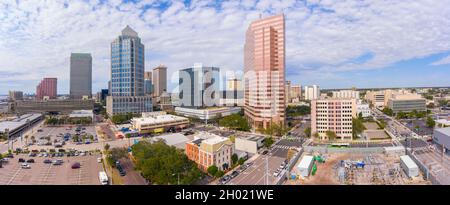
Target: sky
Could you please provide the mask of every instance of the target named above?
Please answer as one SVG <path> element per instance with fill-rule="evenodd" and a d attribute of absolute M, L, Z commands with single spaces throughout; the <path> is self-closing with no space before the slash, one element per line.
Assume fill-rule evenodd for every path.
<path fill-rule="evenodd" d="M 245 40 L 245 32 L 251 22 L 259 18 L 284 13 L 286 20 L 286 80 L 291 80 L 294 84 L 309 85 L 316 84 L 323 88 L 341 88 L 450 86 L 450 5 L 450 0 L 403 0 L 399 1 L 369 0 L 232 0 L 228 1 L 212 0 L 194 0 L 174 1 L 152 0 L 0 0 L 0 94 L 5 94 L 10 90 L 21 90 L 27 93 L 34 93 L 36 86 L 43 77 L 58 77 L 58 94 L 67 94 L 69 90 L 69 58 L 71 52 L 82 52 L 91 53 L 93 57 L 93 93 L 106 88 L 110 75 L 110 44 L 120 33 L 125 26 L 129 25 L 138 32 L 145 46 L 145 66 L 147 71 L 161 64 L 168 66 L 169 91 L 177 87 L 176 71 L 200 62 L 204 65 L 220 67 L 222 71 L 243 71 L 243 48 Z"/>

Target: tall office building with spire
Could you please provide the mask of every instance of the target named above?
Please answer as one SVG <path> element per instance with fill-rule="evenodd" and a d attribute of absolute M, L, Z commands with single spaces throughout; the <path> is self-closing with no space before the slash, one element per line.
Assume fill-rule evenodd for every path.
<path fill-rule="evenodd" d="M 145 94 L 144 79 L 145 57 L 145 49 L 138 35 L 139 34 L 127 25 L 122 31 L 121 35 L 116 38 L 111 44 L 111 89 L 107 98 L 107 112 L 110 116 L 123 113 L 139 113 L 152 111 L 152 105 L 151 96 Z"/>
<path fill-rule="evenodd" d="M 247 29 L 246 38 L 244 49 L 244 96 L 245 100 L 244 111 L 246 117 L 249 121 L 253 128 L 267 128 L 271 123 L 284 124 L 285 120 L 286 95 L 285 88 L 285 19 L 283 14 L 257 20 L 251 23 Z"/>

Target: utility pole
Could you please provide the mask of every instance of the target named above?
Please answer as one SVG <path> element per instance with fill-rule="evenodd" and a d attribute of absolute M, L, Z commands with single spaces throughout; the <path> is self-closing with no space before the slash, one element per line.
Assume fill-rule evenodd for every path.
<path fill-rule="evenodd" d="M 269 176 L 268 173 L 269 175 L 268 170 L 268 157 L 266 154 L 266 185 L 269 185 Z"/>

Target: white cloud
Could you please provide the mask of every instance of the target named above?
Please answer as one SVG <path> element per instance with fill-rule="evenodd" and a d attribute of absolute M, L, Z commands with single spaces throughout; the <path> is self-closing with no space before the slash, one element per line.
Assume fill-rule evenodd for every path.
<path fill-rule="evenodd" d="M 446 65 L 450 64 L 450 55 L 448 56 L 447 56 L 435 62 L 431 63 L 431 65 L 435 66 Z"/>
<path fill-rule="evenodd" d="M 318 0 L 305 2 L 292 0 L 274 1 L 253 1 L 247 0 L 223 2 L 220 7 L 212 7 L 215 1 L 196 0 L 187 9 L 181 1 L 173 1 L 164 11 L 157 10 L 162 1 L 145 0 L 123 4 L 121 0 L 110 1 L 105 4 L 98 0 L 85 1 L 81 0 L 24 1 L 2 0 L 0 6 L 0 84 L 21 85 L 26 92 L 33 92 L 36 84 L 43 76 L 55 76 L 59 78 L 61 93 L 68 93 L 68 83 L 69 57 L 71 52 L 91 52 L 94 58 L 94 91 L 107 86 L 109 78 L 110 43 L 120 32 L 122 28 L 129 24 L 138 32 L 146 47 L 146 69 L 150 69 L 160 64 L 166 64 L 169 68 L 169 74 L 198 62 L 208 65 L 218 66 L 230 70 L 241 70 L 243 63 L 243 46 L 245 38 L 245 31 L 250 21 L 257 19 L 260 13 L 267 15 L 284 12 L 286 16 L 287 51 L 286 60 L 290 72 L 314 76 L 312 73 L 326 73 L 319 80 L 332 72 L 383 68 L 400 61 L 424 57 L 450 51 L 450 0 L 434 1 L 427 0 L 407 1 L 332 1 Z M 365 61 L 355 64 L 354 60 L 367 54 L 373 55 Z M 0 93 L 4 93 L 9 89 L 2 86 Z M 143 7 L 151 7 L 144 12 Z"/>

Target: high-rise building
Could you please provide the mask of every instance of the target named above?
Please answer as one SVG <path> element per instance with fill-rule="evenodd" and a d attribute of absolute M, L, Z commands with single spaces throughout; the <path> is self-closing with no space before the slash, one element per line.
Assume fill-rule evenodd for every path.
<path fill-rule="evenodd" d="M 153 69 L 153 78 L 152 76 L 153 82 L 153 95 L 154 97 L 158 97 L 165 91 L 167 91 L 167 67 L 163 65 L 161 65 Z"/>
<path fill-rule="evenodd" d="M 292 90 L 291 87 L 292 89 L 291 81 L 286 81 L 285 84 L 285 92 L 286 92 L 285 94 L 286 104 L 292 102 L 291 95 Z"/>
<path fill-rule="evenodd" d="M 150 71 L 146 71 L 144 74 L 144 80 L 145 94 L 147 95 L 151 95 L 152 93 L 152 89 L 153 85 L 152 82 L 152 72 Z"/>
<path fill-rule="evenodd" d="M 85 96 L 92 97 L 92 58 L 91 54 L 87 53 L 72 53 L 70 57 L 70 97 L 73 99 L 81 99 Z"/>
<path fill-rule="evenodd" d="M 291 98 L 293 99 L 300 100 L 301 98 L 302 88 L 301 90 L 301 85 L 292 85 L 291 88 Z"/>
<path fill-rule="evenodd" d="M 23 92 L 21 91 L 9 91 L 9 100 L 13 101 L 22 100 L 23 100 Z"/>
<path fill-rule="evenodd" d="M 283 14 L 253 21 L 249 26 L 246 33 L 246 39 L 244 49 L 244 97 L 245 101 L 244 112 L 246 117 L 253 128 L 267 128 L 271 123 L 284 124 L 285 120 L 285 109 L 286 105 L 285 86 L 285 19 Z"/>
<path fill-rule="evenodd" d="M 145 95 L 144 81 L 145 55 L 145 49 L 137 32 L 132 29 L 128 26 L 122 30 L 122 34 L 111 43 L 111 83 L 108 97 L 107 98 L 107 112 L 110 116 L 121 113 L 133 113 L 152 112 L 152 101 L 150 95 Z"/>
<path fill-rule="evenodd" d="M 46 96 L 50 99 L 55 99 L 57 96 L 57 78 L 44 78 L 38 85 L 36 89 L 36 98 L 37 100 L 41 100 Z"/>
<path fill-rule="evenodd" d="M 319 86 L 315 85 L 311 86 L 305 86 L 305 92 L 304 90 L 305 94 L 305 100 L 311 100 L 318 99 L 320 96 L 320 90 Z"/>
<path fill-rule="evenodd" d="M 311 133 L 313 134 L 317 133 L 321 139 L 327 139 L 327 132 L 331 131 L 335 133 L 341 140 L 352 140 L 352 119 L 357 116 L 357 105 L 356 99 L 341 99 L 330 98 L 326 99 L 315 99 L 311 101 Z"/>
<path fill-rule="evenodd" d="M 179 102 L 180 106 L 185 107 L 190 107 L 201 108 L 206 107 L 215 106 L 219 105 L 220 97 L 220 86 L 219 82 L 220 76 L 220 69 L 217 67 L 206 67 L 201 64 L 195 64 L 193 67 L 180 70 L 179 73 Z"/>

